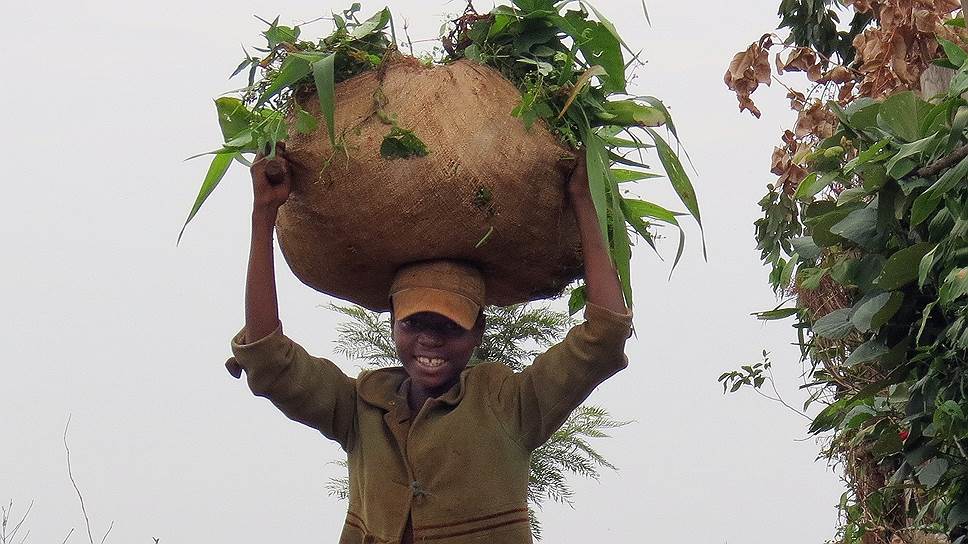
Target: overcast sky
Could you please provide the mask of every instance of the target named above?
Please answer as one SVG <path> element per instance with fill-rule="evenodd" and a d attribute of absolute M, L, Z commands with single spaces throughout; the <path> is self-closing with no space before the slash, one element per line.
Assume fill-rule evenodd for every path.
<path fill-rule="evenodd" d="M 208 163 L 181 159 L 214 148 L 220 140 L 211 98 L 243 84 L 225 79 L 243 56 L 239 44 L 256 45 L 263 26 L 253 15 L 298 23 L 348 7 L 348 2 L 223 0 L 154 2 L 79 1 L 5 3 L 5 67 L 0 93 L 5 108 L 0 141 L 5 152 L 0 283 L 3 353 L 0 357 L 0 501 L 13 500 L 16 513 L 32 502 L 29 543 L 61 542 L 73 526 L 72 543 L 88 540 L 68 473 L 62 435 L 69 414 L 73 472 L 98 535 L 116 522 L 107 543 L 175 543 L 336 542 L 346 508 L 323 490 L 341 450 L 314 431 L 287 420 L 223 370 L 230 338 L 243 323 L 242 298 L 251 196 L 247 171 L 234 167 L 176 247 L 174 241 Z M 749 392 L 724 396 L 716 377 L 771 350 L 781 393 L 793 405 L 801 404 L 798 355 L 789 323 L 762 325 L 748 315 L 776 303 L 754 249 L 752 224 L 769 175 L 769 159 L 780 132 L 793 120 L 779 87 L 754 94 L 765 115 L 760 121 L 737 111 L 735 98 L 721 84 L 730 57 L 776 25 L 776 0 L 705 2 L 648 0 L 653 27 L 646 25 L 639 0 L 599 0 L 596 5 L 615 21 L 624 37 L 648 59 L 633 90 L 665 99 L 699 172 L 696 178 L 710 258 L 703 263 L 695 225 L 689 225 L 687 254 L 670 282 L 666 263 L 640 247 L 633 262 L 637 336 L 627 346 L 631 366 L 598 389 L 591 399 L 618 418 L 636 421 L 594 445 L 621 469 L 596 481 L 575 481 L 575 509 L 550 503 L 540 512 L 547 542 L 667 542 L 816 544 L 832 537 L 841 487 L 838 476 L 815 458 L 820 446 L 804 434 L 806 420 Z M 287 333 L 316 355 L 333 356 L 335 315 L 322 307 L 331 301 L 299 283 L 277 258 L 281 309 Z M 445 14 L 459 12 L 463 2 L 391 1 L 398 22 L 407 18 L 413 39 L 434 38 Z M 643 187 L 640 194 L 672 206 L 673 200 L 663 181 Z M 329 22 L 307 25 L 303 36 L 329 32 Z M 383 2 L 364 2 L 365 13 L 384 7 Z M 336 361 L 355 376 L 356 362 Z M 675 249 L 669 242 L 661 248 L 670 259 Z"/>

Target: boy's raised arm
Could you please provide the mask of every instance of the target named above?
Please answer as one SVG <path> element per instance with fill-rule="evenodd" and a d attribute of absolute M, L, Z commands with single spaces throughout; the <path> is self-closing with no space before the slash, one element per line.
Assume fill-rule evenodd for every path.
<path fill-rule="evenodd" d="M 253 208 L 251 220 L 251 240 L 245 294 L 245 342 L 253 342 L 262 338 L 273 332 L 279 325 L 279 317 L 273 258 L 273 232 L 279 207 L 285 202 L 289 195 L 291 187 L 288 167 L 282 177 L 272 179 L 279 183 L 273 184 L 265 172 L 269 160 L 260 154 L 250 169 L 253 183 Z M 279 144 L 277 161 L 285 161 L 284 147 Z"/>
<path fill-rule="evenodd" d="M 597 220 L 596 212 L 590 191 L 584 152 L 580 156 L 566 188 L 578 225 L 583 250 L 584 272 L 587 302 L 604 308 L 618 314 L 628 313 L 616 270 L 611 261 Z"/>

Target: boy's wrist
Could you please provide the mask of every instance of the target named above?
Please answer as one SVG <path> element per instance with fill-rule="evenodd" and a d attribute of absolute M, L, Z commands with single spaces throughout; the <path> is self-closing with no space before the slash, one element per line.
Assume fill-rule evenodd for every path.
<path fill-rule="evenodd" d="M 274 227 L 278 210 L 278 206 L 268 205 L 256 206 L 253 207 L 252 218 L 253 227 L 263 226 Z"/>

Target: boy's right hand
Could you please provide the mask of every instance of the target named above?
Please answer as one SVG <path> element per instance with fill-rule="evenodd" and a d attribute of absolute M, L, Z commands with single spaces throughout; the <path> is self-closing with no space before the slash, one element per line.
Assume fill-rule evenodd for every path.
<path fill-rule="evenodd" d="M 274 214 L 283 203 L 288 199 L 291 189 L 290 165 L 286 153 L 284 142 L 277 142 L 276 157 L 270 160 L 262 153 L 258 153 L 250 169 L 253 185 L 254 211 L 267 211 Z"/>

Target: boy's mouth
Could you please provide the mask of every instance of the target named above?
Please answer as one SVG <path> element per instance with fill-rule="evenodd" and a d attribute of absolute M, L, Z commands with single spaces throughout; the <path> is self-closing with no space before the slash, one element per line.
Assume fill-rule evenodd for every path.
<path fill-rule="evenodd" d="M 431 357 L 417 356 L 416 361 L 422 366 L 428 368 L 437 368 L 441 366 L 447 362 L 443 359 L 435 357 Z"/>

